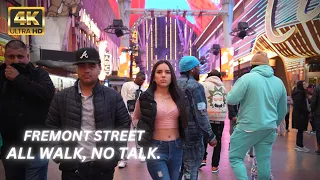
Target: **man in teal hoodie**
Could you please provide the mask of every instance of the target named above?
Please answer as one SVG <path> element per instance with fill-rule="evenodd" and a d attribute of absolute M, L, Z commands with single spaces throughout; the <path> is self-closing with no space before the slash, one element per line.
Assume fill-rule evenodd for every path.
<path fill-rule="evenodd" d="M 243 161 L 247 151 L 253 146 L 255 149 L 257 164 L 259 170 L 257 178 L 266 180 L 270 179 L 270 159 L 272 152 L 272 146 L 276 139 L 277 135 L 276 129 L 277 127 L 285 117 L 287 110 L 287 99 L 286 90 L 282 81 L 278 78 L 274 76 L 274 71 L 269 65 L 269 60 L 266 53 L 259 50 L 251 59 L 252 70 L 240 78 L 235 84 L 227 96 L 227 103 L 233 105 L 240 103 L 241 105 L 238 115 L 236 127 L 230 139 L 230 144 L 229 159 L 237 180 L 248 180 L 246 168 Z"/>

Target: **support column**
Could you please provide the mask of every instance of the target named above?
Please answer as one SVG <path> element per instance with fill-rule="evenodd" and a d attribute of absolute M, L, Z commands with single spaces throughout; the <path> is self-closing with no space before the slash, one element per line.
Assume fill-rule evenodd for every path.
<path fill-rule="evenodd" d="M 118 5 L 119 9 L 120 17 L 124 23 L 122 24 L 130 29 L 129 25 L 130 21 L 130 12 L 125 12 L 126 9 L 130 9 L 131 5 L 131 0 L 118 0 Z M 130 34 L 125 34 L 125 35 L 121 37 L 120 46 L 123 47 L 129 47 L 129 44 Z"/>
<path fill-rule="evenodd" d="M 224 43 L 224 47 L 226 48 L 230 48 L 232 44 L 232 40 L 230 35 L 229 34 L 232 30 L 233 14 L 233 10 L 234 4 L 233 0 L 223 0 L 222 3 L 222 10 L 228 11 L 228 14 L 226 14 L 222 15 L 223 23 L 223 27 Z"/>

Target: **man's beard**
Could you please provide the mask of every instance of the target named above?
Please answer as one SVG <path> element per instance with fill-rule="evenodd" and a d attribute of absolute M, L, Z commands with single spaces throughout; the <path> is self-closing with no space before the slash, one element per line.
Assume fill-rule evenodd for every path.
<path fill-rule="evenodd" d="M 200 79 L 200 75 L 198 74 L 194 74 L 193 76 L 196 81 L 199 81 Z"/>
<path fill-rule="evenodd" d="M 94 86 L 97 82 L 97 80 L 94 80 L 89 82 L 83 81 L 81 81 L 81 85 L 82 84 L 86 86 Z"/>

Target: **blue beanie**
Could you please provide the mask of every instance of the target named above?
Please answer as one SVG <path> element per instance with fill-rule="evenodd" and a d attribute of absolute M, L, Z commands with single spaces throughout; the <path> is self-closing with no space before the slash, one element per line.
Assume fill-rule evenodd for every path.
<path fill-rule="evenodd" d="M 199 60 L 196 57 L 192 56 L 184 56 L 180 61 L 179 66 L 180 72 L 187 72 L 200 64 Z"/>

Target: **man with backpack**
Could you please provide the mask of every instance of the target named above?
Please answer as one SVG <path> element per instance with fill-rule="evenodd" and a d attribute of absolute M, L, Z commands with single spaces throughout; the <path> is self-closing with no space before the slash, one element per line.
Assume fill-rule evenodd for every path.
<path fill-rule="evenodd" d="M 130 114 L 134 112 L 136 101 L 139 97 L 142 92 L 146 90 L 142 87 L 142 86 L 145 80 L 145 74 L 142 72 L 138 72 L 134 81 L 132 81 L 124 83 L 121 89 L 121 95 L 126 106 Z M 123 168 L 127 165 L 127 161 L 126 156 L 123 157 L 126 159 L 122 159 L 119 163 L 118 166 L 119 168 Z M 144 159 L 142 159 L 140 160 L 144 161 Z"/>

